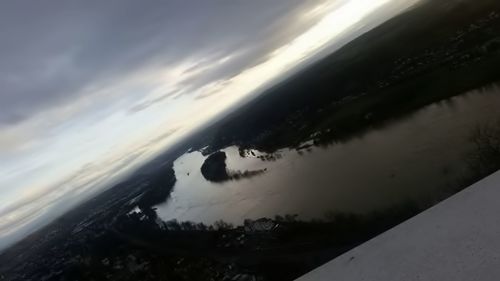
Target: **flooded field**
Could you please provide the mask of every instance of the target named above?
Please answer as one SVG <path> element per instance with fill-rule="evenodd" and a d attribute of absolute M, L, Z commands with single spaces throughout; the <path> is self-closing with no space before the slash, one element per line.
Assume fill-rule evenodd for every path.
<path fill-rule="evenodd" d="M 200 168 L 206 157 L 197 151 L 185 154 L 174 162 L 177 182 L 168 201 L 157 206 L 157 214 L 164 220 L 190 221 L 211 224 L 218 220 L 240 225 L 244 219 L 272 218 L 277 215 L 296 214 L 301 220 L 321 219 L 330 213 L 366 213 L 409 202 L 428 204 L 446 195 L 470 174 L 468 157 L 474 152 L 474 145 L 471 139 L 474 129 L 481 125 L 495 122 L 500 116 L 500 88 L 495 86 L 470 92 L 443 102 L 432 104 L 413 114 L 383 127 L 370 130 L 361 136 L 342 143 L 333 143 L 327 147 L 311 147 L 303 150 L 283 149 L 277 152 L 272 159 L 263 160 L 259 151 L 249 151 L 242 158 L 237 147 L 224 148 L 227 156 L 226 164 L 229 170 L 249 171 L 266 169 L 265 173 L 249 178 L 218 183 L 209 182 L 201 175 Z"/>

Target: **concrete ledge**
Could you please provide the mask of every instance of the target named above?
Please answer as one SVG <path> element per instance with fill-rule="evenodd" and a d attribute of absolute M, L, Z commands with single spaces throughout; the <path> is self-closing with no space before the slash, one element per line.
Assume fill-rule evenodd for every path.
<path fill-rule="evenodd" d="M 500 280 L 500 173 L 499 171 L 433 207 L 326 264 L 298 279 L 302 281 L 312 280 L 317 281 L 327 280 L 344 281 L 407 281 L 412 280 L 461 281 L 483 281 Z"/>

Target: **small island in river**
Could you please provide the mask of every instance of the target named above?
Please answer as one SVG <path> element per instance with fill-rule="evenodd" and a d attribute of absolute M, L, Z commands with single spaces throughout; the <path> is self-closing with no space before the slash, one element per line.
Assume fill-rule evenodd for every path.
<path fill-rule="evenodd" d="M 227 168 L 226 160 L 228 155 L 223 151 L 217 151 L 206 158 L 201 168 L 201 172 L 204 178 L 209 181 L 213 182 L 220 183 L 231 180 L 237 180 L 251 177 L 259 175 L 265 173 L 267 169 L 256 170 L 250 171 L 232 171 Z"/>
<path fill-rule="evenodd" d="M 226 153 L 222 151 L 218 151 L 208 156 L 201 167 L 201 172 L 204 178 L 210 181 L 215 182 L 221 182 L 226 181 L 231 179 L 228 173 L 226 163 L 226 157 L 227 159 Z"/>

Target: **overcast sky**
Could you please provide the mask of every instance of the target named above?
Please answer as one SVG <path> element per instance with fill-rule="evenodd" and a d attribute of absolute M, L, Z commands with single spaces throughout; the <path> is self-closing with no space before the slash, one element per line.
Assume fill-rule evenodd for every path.
<path fill-rule="evenodd" d="M 125 172 L 241 100 L 263 85 L 267 85 L 314 56 L 321 49 L 328 46 L 332 51 L 355 34 L 369 29 L 413 4 L 418 0 L 259 0 L 245 1 L 241 0 L 97 1 L 50 0 L 44 1 L 5 0 L 0 2 L 0 249 L 41 226 L 88 196 L 106 187 L 108 183 Z"/>

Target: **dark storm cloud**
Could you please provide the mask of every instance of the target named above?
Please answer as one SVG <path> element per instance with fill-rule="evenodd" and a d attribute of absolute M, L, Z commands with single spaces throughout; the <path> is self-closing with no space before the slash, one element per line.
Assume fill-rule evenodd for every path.
<path fill-rule="evenodd" d="M 210 82 L 234 76 L 253 63 L 263 59 L 268 53 L 294 35 L 299 27 L 291 19 L 300 13 L 304 6 L 315 3 L 296 0 L 250 1 L 60 1 L 3 1 L 0 5 L 0 87 L 0 124 L 6 125 L 19 122 L 45 109 L 76 100 L 83 95 L 108 83 L 122 78 L 129 73 L 145 68 L 165 67 L 189 56 L 221 58 L 236 53 L 235 58 L 230 60 L 224 68 L 184 81 L 185 85 L 194 88 Z M 200 66 L 211 62 L 200 62 Z"/>

